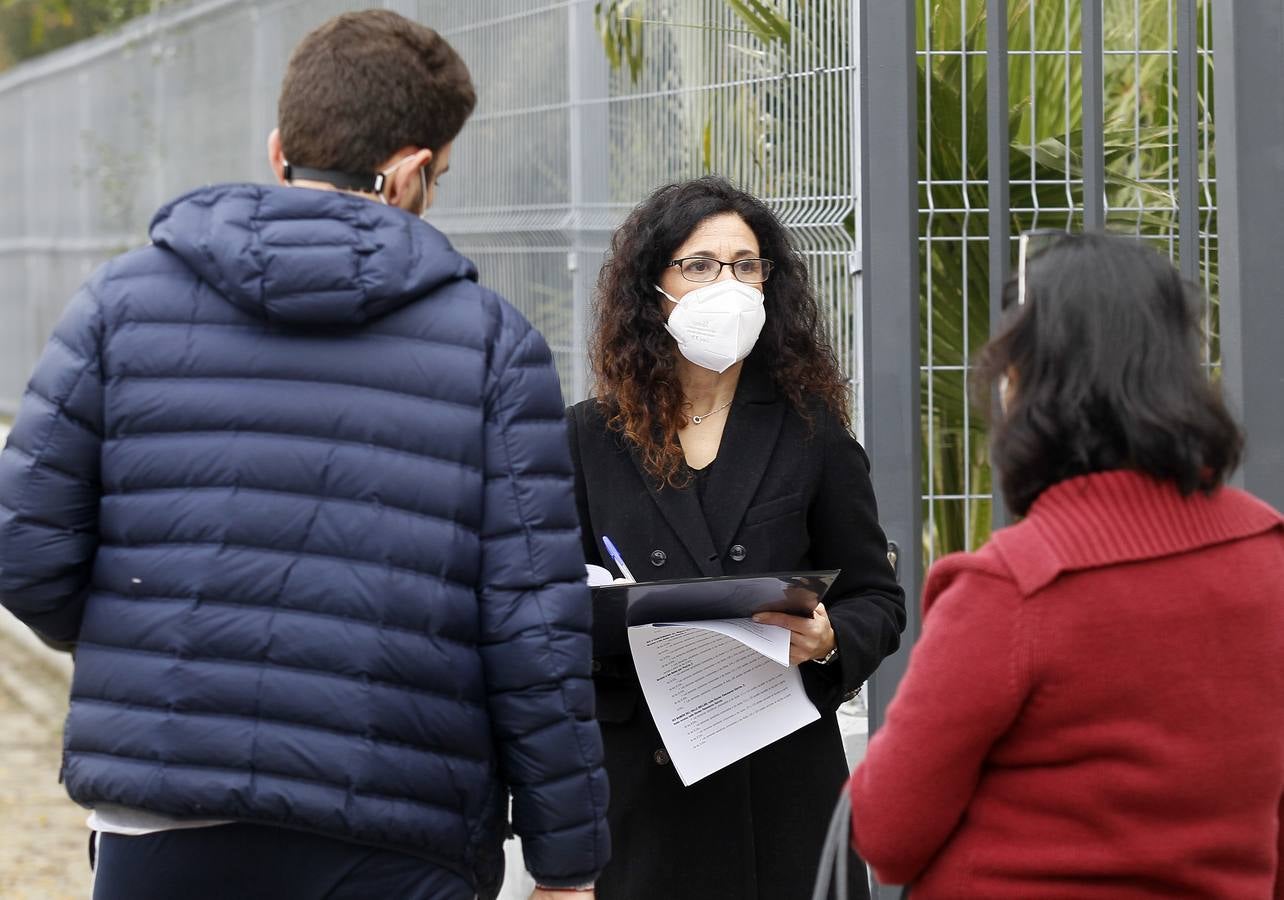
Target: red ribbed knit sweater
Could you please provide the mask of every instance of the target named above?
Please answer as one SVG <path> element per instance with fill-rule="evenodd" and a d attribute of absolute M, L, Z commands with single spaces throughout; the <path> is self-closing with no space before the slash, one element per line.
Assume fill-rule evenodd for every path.
<path fill-rule="evenodd" d="M 1284 897 L 1282 816 L 1284 799 L 1284 522 L 1274 509 L 1232 488 L 1185 498 L 1172 486 L 1134 472 L 1116 471 L 1071 479 L 1044 491 L 1021 523 L 998 532 L 980 552 L 947 556 L 933 567 L 925 587 L 923 631 L 884 724 L 852 778 L 853 844 L 885 883 L 913 883 L 913 898 L 1103 898 L 1178 897 L 1247 900 Z"/>

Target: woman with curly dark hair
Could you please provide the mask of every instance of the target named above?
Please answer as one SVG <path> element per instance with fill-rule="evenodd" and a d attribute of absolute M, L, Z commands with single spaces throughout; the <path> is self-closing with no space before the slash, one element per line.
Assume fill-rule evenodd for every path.
<path fill-rule="evenodd" d="M 675 773 L 641 693 L 623 627 L 599 610 L 595 639 L 595 686 L 611 787 L 609 819 L 615 851 L 597 887 L 601 898 L 720 898 L 782 900 L 809 896 L 830 810 L 848 772 L 835 712 L 898 646 L 905 621 L 904 598 L 887 558 L 864 452 L 849 430 L 849 389 L 825 338 L 804 262 L 767 206 L 718 177 L 661 187 L 639 206 L 616 233 L 598 284 L 591 354 L 597 394 L 567 411 L 586 560 L 613 569 L 601 539 L 610 537 L 639 581 L 834 568 L 842 572 L 812 619 L 768 613 L 763 620 L 790 628 L 790 656 L 821 719 L 687 787 Z M 863 865 L 853 865 L 852 897 L 867 894 Z"/>

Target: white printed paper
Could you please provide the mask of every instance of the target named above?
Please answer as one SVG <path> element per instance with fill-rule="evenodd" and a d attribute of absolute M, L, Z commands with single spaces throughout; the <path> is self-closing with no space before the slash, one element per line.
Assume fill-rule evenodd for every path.
<path fill-rule="evenodd" d="M 790 630 L 779 626 L 760 624 L 749 618 L 739 619 L 706 620 L 677 623 L 666 622 L 655 623 L 656 627 L 666 627 L 699 628 L 728 636 L 783 666 L 787 666 L 789 662 Z"/>
<path fill-rule="evenodd" d="M 748 619 L 710 622 L 632 626 L 628 629 L 631 650 L 643 692 L 665 747 L 684 785 L 689 785 L 820 718 L 820 714 L 805 693 L 798 668 L 779 663 L 753 647 L 757 643 L 779 658 L 779 635 L 754 633 L 777 626 L 760 626 Z M 784 630 L 784 660 L 788 659 L 788 631 Z"/>

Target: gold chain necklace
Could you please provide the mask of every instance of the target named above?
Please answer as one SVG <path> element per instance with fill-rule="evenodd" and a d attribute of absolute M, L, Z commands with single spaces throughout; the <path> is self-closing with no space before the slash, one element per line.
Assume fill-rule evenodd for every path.
<path fill-rule="evenodd" d="M 698 425 L 712 416 L 724 410 L 733 402 L 730 399 L 728 402 L 717 408 L 707 413 L 702 416 L 698 415 L 694 415 L 690 418 L 693 424 Z"/>

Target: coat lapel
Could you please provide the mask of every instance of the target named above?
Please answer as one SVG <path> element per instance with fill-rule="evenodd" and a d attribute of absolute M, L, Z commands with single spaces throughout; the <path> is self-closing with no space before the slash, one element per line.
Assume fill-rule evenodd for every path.
<path fill-rule="evenodd" d="M 750 504 L 756 495 L 776 446 L 787 405 L 786 400 L 778 393 L 766 369 L 751 362 L 746 363 L 732 408 L 732 414 L 725 426 L 715 466 L 710 474 L 709 495 L 717 500 L 709 508 L 708 525 L 714 548 L 719 560 L 726 554 Z"/>
<path fill-rule="evenodd" d="M 634 465 L 661 513 L 693 558 L 703 576 L 719 576 L 723 574 L 720 556 L 716 550 L 696 493 L 693 489 L 678 489 L 667 485 L 661 486 L 656 483 L 656 479 L 645 471 L 636 448 L 629 443 L 629 453 Z"/>
<path fill-rule="evenodd" d="M 709 495 L 717 499 L 711 505 L 707 520 L 694 488 L 679 489 L 660 485 L 646 472 L 635 446 L 628 445 L 630 458 L 663 516 L 692 556 L 703 576 L 724 575 L 722 562 L 764 476 L 777 442 L 787 405 L 771 381 L 769 373 L 750 358 L 745 365 L 722 437 L 715 467 L 710 474 Z"/>

